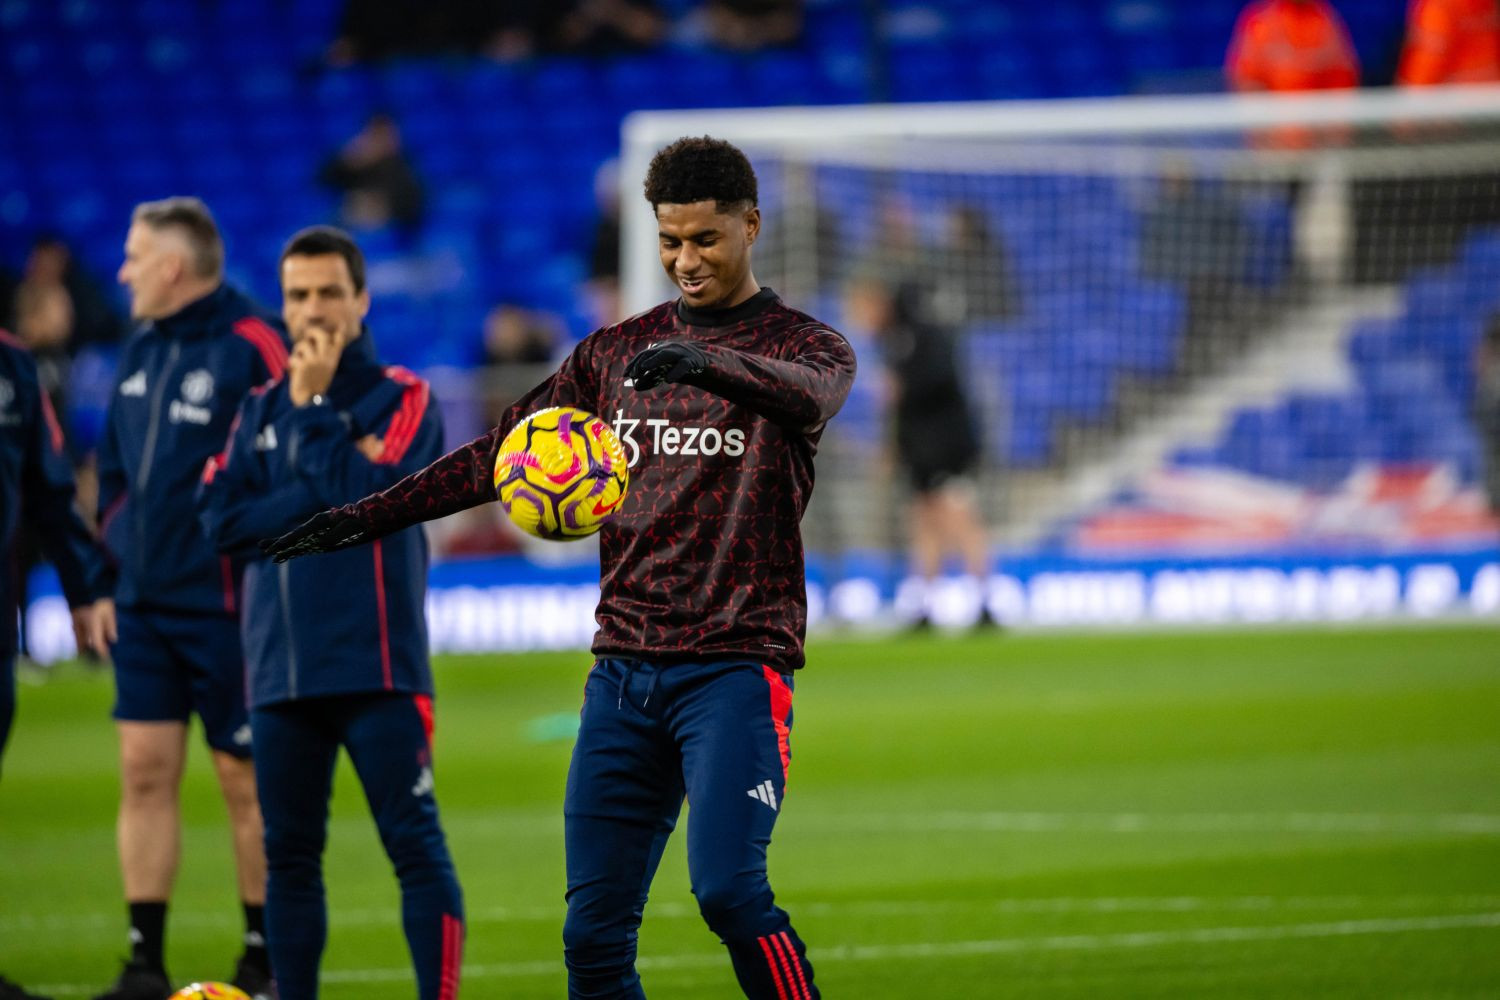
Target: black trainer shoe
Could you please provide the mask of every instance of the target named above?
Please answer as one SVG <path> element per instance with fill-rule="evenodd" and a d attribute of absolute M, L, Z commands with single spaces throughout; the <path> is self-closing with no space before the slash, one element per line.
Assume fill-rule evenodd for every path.
<path fill-rule="evenodd" d="M 250 996 L 252 1000 L 278 1000 L 278 995 L 270 972 L 262 963 L 252 960 L 248 955 L 242 955 L 238 961 L 231 983 Z"/>
<path fill-rule="evenodd" d="M 17 984 L 3 976 L 0 976 L 0 1000 L 52 1000 L 50 998 L 28 992 Z"/>
<path fill-rule="evenodd" d="M 173 990 L 165 972 L 127 961 L 118 979 L 112 987 L 95 997 L 94 1000 L 168 1000 Z"/>

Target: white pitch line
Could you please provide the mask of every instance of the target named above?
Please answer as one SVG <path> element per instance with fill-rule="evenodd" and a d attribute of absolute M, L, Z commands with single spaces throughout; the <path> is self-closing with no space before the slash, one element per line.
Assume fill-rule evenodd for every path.
<path fill-rule="evenodd" d="M 808 817 L 791 820 L 800 832 L 870 833 L 893 832 L 969 832 L 1159 834 L 1249 833 L 1500 836 L 1500 814 L 1243 813 L 1169 814 L 1122 813 L 991 812 L 882 813 Z"/>
<path fill-rule="evenodd" d="M 810 949 L 814 964 L 826 962 L 860 962 L 974 957 L 1052 951 L 1099 951 L 1144 948 L 1181 944 L 1203 945 L 1471 929 L 1500 928 L 1500 912 L 1405 918 L 1389 918 L 1257 927 L 1236 926 L 1098 935 L 1075 935 L 863 946 L 841 945 Z M 463 978 L 521 978 L 561 975 L 562 963 L 558 960 L 464 965 Z M 718 966 L 728 961 L 721 952 L 642 957 L 636 964 L 643 971 Z M 353 983 L 406 982 L 413 978 L 410 968 L 327 970 L 321 974 L 324 982 Z M 88 993 L 91 987 L 72 984 L 47 984 L 35 988 L 44 993 L 68 995 Z"/>
<path fill-rule="evenodd" d="M 1096 833 L 1123 835 L 1158 834 L 1311 834 L 1500 836 L 1500 813 L 1351 813 L 1295 812 L 1237 813 L 1101 813 L 992 810 L 882 813 L 802 813 L 792 810 L 784 821 L 802 835 L 835 835 L 919 832 Z M 501 832 L 511 836 L 557 836 L 563 828 L 562 817 L 461 815 L 444 821 L 449 830 Z M 352 827 L 361 823 L 341 821 Z"/>
<path fill-rule="evenodd" d="M 1346 895 L 1282 897 L 1259 895 L 1253 896 L 1097 897 L 1045 897 L 998 899 L 926 899 L 822 901 L 810 900 L 788 904 L 795 915 L 813 917 L 916 917 L 948 914 L 1005 915 L 1100 913 L 1273 912 L 1279 910 L 1399 909 L 1428 909 L 1450 907 L 1482 909 L 1500 906 L 1500 895 Z M 11 914 L 0 916 L 0 934 L 47 933 L 107 930 L 120 926 L 119 914 L 101 912 L 82 914 Z M 468 910 L 465 925 L 472 927 L 493 924 L 563 921 L 566 909 L 561 902 L 555 907 L 515 907 L 493 906 Z M 334 909 L 328 914 L 331 927 L 399 927 L 399 906 L 385 908 Z M 211 929 L 240 927 L 241 916 L 227 911 L 187 911 L 171 914 L 175 925 Z M 650 902 L 646 914 L 649 920 L 701 920 L 695 902 Z"/>

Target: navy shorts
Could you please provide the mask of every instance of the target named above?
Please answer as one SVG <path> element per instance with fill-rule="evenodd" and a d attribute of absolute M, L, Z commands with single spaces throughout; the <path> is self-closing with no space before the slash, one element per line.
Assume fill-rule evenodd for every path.
<path fill-rule="evenodd" d="M 251 733 L 247 705 L 246 679 L 238 619 L 229 616 L 186 614 L 123 608 L 118 611 L 118 641 L 112 648 L 116 693 L 113 718 L 123 721 L 174 721 L 187 723 L 194 712 L 201 718 L 209 747 L 245 759 L 251 755 Z"/>

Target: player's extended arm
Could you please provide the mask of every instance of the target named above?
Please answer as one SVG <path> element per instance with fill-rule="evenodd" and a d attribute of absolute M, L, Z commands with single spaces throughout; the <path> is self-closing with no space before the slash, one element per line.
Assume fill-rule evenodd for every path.
<path fill-rule="evenodd" d="M 417 523 L 438 518 L 494 500 L 493 463 L 502 437 L 515 423 L 535 409 L 551 405 L 590 405 L 589 368 L 585 358 L 590 340 L 585 340 L 553 375 L 509 407 L 494 429 L 381 491 L 356 502 L 321 512 L 277 539 L 260 542 L 261 551 L 278 562 L 309 554 L 332 551 L 372 541 Z"/>
<path fill-rule="evenodd" d="M 353 503 L 321 512 L 280 537 L 260 542 L 263 553 L 280 563 L 299 556 L 333 551 L 372 541 L 422 521 L 436 519 L 495 499 L 491 475 L 492 457 L 499 445 L 499 427 L 450 453 L 385 490 Z"/>
<path fill-rule="evenodd" d="M 641 392 L 667 382 L 679 382 L 702 388 L 752 410 L 779 425 L 802 432 L 816 430 L 841 408 L 853 383 L 857 364 L 851 347 L 841 336 L 823 327 L 810 326 L 790 334 L 787 360 L 771 358 L 704 343 L 674 342 L 649 347 L 635 356 L 625 370 L 635 389 Z"/>
<path fill-rule="evenodd" d="M 306 407 L 293 415 L 293 466 L 318 499 L 315 509 L 343 505 L 377 493 L 431 464 L 442 455 L 442 423 L 436 407 L 429 404 L 429 389 L 424 382 L 410 386 L 403 395 L 404 405 L 386 420 L 384 439 L 368 438 L 380 451 L 368 453 L 353 438 L 338 414 L 330 406 Z"/>
<path fill-rule="evenodd" d="M 255 459 L 255 439 L 261 431 L 259 397 L 252 395 L 244 400 L 234 420 L 223 452 L 207 460 L 194 499 L 201 529 L 219 553 L 240 557 L 258 555 L 257 543 L 261 538 L 286 531 L 308 514 L 322 506 L 306 482 L 296 479 L 275 486 L 266 480 Z"/>

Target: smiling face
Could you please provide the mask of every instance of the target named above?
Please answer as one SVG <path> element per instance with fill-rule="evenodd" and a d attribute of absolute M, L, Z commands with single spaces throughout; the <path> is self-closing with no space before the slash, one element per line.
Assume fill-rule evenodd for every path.
<path fill-rule="evenodd" d="M 659 255 L 665 271 L 681 292 L 684 303 L 695 309 L 729 308 L 743 302 L 760 290 L 750 269 L 750 252 L 760 229 L 760 211 L 753 204 L 722 205 L 712 199 L 684 204 L 662 203 L 656 206 L 659 235 Z"/>
<path fill-rule="evenodd" d="M 282 263 L 283 318 L 293 342 L 299 341 L 314 329 L 332 334 L 336 345 L 343 347 L 358 337 L 370 305 L 368 289 L 357 290 L 345 259 L 337 253 L 311 255 L 288 255 Z"/>

